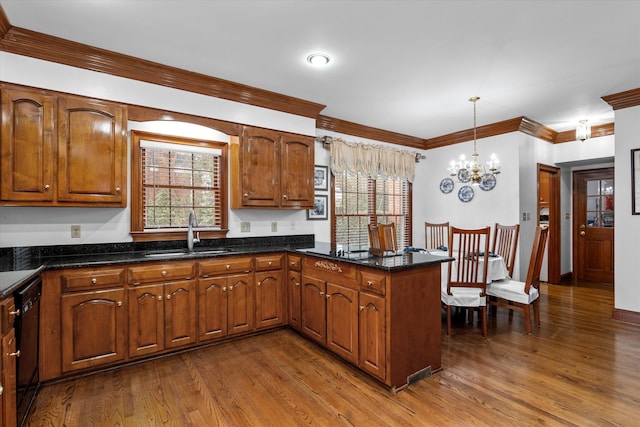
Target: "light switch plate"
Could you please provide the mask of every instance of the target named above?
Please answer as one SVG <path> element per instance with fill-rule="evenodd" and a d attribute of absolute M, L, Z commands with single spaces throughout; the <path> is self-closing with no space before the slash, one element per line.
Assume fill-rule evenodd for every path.
<path fill-rule="evenodd" d="M 278 223 L 276 222 L 271 222 L 271 231 L 273 232 L 277 232 L 277 227 Z"/>
<path fill-rule="evenodd" d="M 79 225 L 71 225 L 71 238 L 81 238 L 81 226 Z"/>
<path fill-rule="evenodd" d="M 244 221 L 240 223 L 241 229 L 240 231 L 243 232 L 250 232 L 251 230 L 251 223 L 246 221 Z"/>

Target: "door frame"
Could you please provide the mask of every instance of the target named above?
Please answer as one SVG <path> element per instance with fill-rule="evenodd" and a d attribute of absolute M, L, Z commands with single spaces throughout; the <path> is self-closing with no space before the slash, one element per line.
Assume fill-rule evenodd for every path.
<path fill-rule="evenodd" d="M 538 163 L 537 168 L 538 198 L 536 216 L 539 224 L 539 213 L 541 208 L 539 195 L 540 193 L 540 177 L 541 173 L 548 173 L 549 175 L 549 218 L 549 230 L 547 248 L 547 264 L 548 275 L 547 279 L 548 283 L 556 284 L 560 284 L 561 280 L 560 266 L 561 262 L 560 237 L 561 233 L 560 229 L 561 225 L 560 217 L 561 213 L 560 204 L 560 168 L 554 166 Z"/>

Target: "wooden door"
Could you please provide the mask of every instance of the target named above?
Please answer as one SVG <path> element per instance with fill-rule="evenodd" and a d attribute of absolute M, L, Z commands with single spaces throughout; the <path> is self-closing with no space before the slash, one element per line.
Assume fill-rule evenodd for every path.
<path fill-rule="evenodd" d="M 254 322 L 255 309 L 253 287 L 252 283 L 253 275 L 243 274 L 241 275 L 229 276 L 227 296 L 228 335 L 232 335 L 246 332 L 250 332 L 254 330 L 255 320 Z"/>
<path fill-rule="evenodd" d="M 281 152 L 281 135 L 275 131 L 246 127 L 244 127 L 241 144 L 240 169 L 242 186 L 241 193 L 242 206 L 249 207 L 279 207 L 281 194 L 280 190 Z"/>
<path fill-rule="evenodd" d="M 201 278 L 198 282 L 198 324 L 199 331 L 198 335 L 200 341 L 215 339 L 227 336 L 227 277 L 215 277 L 213 278 Z"/>
<path fill-rule="evenodd" d="M 55 150 L 54 98 L 44 95 L 37 91 L 2 89 L 0 151 L 2 178 L 0 185 L 0 198 L 5 201 L 19 201 L 52 202 L 54 193 L 53 171 Z"/>
<path fill-rule="evenodd" d="M 291 327 L 299 331 L 301 330 L 301 272 L 289 271 L 288 276 L 288 322 Z"/>
<path fill-rule="evenodd" d="M 326 302 L 325 291 L 326 285 L 324 281 L 302 275 L 301 307 L 302 311 L 301 320 L 301 330 L 303 334 L 325 346 L 326 343 Z"/>
<path fill-rule="evenodd" d="M 259 329 L 284 324 L 283 305 L 283 290 L 282 271 L 267 271 L 265 272 L 259 272 L 255 273 L 256 289 L 256 329 Z"/>
<path fill-rule="evenodd" d="M 577 280 L 597 281 L 613 284 L 614 276 L 614 168 L 605 168 L 604 169 L 580 171 L 574 172 L 573 179 L 574 221 L 573 236 L 574 268 Z"/>
<path fill-rule="evenodd" d="M 358 364 L 360 368 L 384 381 L 386 373 L 386 347 L 385 316 L 386 312 L 385 307 L 385 298 L 381 296 L 360 292 L 359 297 L 359 359 Z"/>
<path fill-rule="evenodd" d="M 1 397 L 0 412 L 1 417 L 0 421 L 2 426 L 16 426 L 17 422 L 16 407 L 17 394 L 16 363 L 16 342 L 15 331 L 12 327 L 7 333 L 2 336 L 0 347 L 2 352 L 1 361 L 2 374 L 0 378 L 3 389 Z"/>
<path fill-rule="evenodd" d="M 129 289 L 129 356 L 135 357 L 158 352 L 164 350 L 164 323 L 163 284 L 155 284 L 153 285 L 137 286 Z"/>
<path fill-rule="evenodd" d="M 185 280 L 183 281 L 168 283 L 164 285 L 164 315 L 165 337 L 165 348 L 173 348 L 196 343 L 197 329 L 196 325 L 197 315 L 197 299 L 195 282 L 192 280 Z"/>
<path fill-rule="evenodd" d="M 282 144 L 282 187 L 281 206 L 289 208 L 313 208 L 314 196 L 314 141 L 312 137 L 304 137 L 296 135 L 284 134 Z"/>
<path fill-rule="evenodd" d="M 71 96 L 59 98 L 58 153 L 58 201 L 76 202 L 126 206 L 126 153 L 125 116 L 123 107 L 117 104 Z"/>
<path fill-rule="evenodd" d="M 326 334 L 327 348 L 337 354 L 344 359 L 354 364 L 358 364 L 358 292 L 352 289 L 341 286 L 331 283 L 327 283 L 326 292 L 327 303 L 326 326 Z"/>
<path fill-rule="evenodd" d="M 125 294 L 123 289 L 64 294 L 61 298 L 61 311 L 62 371 L 64 373 L 123 360 L 125 355 L 126 319 L 126 307 L 123 303 Z"/>

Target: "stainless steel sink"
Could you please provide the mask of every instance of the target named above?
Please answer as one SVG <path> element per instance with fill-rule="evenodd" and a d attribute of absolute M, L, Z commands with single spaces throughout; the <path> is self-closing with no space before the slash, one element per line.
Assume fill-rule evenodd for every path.
<path fill-rule="evenodd" d="M 191 252 L 186 250 L 165 252 L 150 252 L 143 255 L 146 257 L 152 257 L 150 258 L 159 257 L 157 258 L 164 257 L 168 258 L 175 257 L 196 256 L 207 255 L 222 254 L 230 252 L 228 249 L 213 249 L 209 250 L 196 250 Z"/>

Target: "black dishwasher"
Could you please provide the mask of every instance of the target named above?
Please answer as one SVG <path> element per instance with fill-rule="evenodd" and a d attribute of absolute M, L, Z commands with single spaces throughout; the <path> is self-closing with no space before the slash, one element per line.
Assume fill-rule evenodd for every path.
<path fill-rule="evenodd" d="M 39 352 L 39 328 L 41 281 L 38 277 L 18 289 L 14 294 L 15 305 L 18 312 L 16 316 L 14 325 L 16 333 L 16 345 L 18 356 L 16 360 L 17 404 L 17 423 L 19 427 L 24 425 L 40 385 L 38 364 Z"/>

